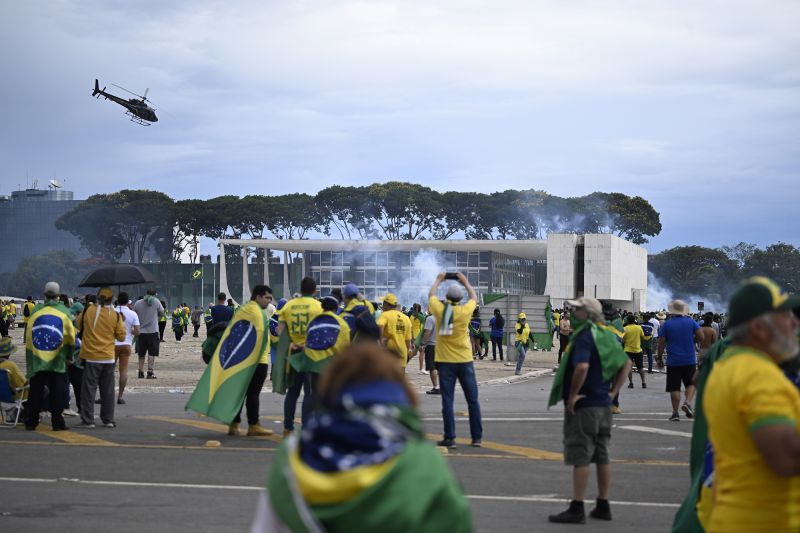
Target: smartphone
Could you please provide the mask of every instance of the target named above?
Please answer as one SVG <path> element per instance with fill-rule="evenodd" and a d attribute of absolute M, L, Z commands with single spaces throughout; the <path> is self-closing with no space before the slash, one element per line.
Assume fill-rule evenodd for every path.
<path fill-rule="evenodd" d="M 446 272 L 444 278 L 446 280 L 458 280 L 458 273 L 456 272 Z"/>

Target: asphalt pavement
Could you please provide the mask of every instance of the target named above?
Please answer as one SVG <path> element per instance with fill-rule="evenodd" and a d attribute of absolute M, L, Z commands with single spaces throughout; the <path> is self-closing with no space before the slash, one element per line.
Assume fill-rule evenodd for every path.
<path fill-rule="evenodd" d="M 280 441 L 282 396 L 262 393 L 262 425 L 275 430 L 273 437 L 228 437 L 222 424 L 183 411 L 188 394 L 132 393 L 116 411 L 118 428 L 51 432 L 47 417 L 35 433 L 20 428 L 0 432 L 0 483 L 4 487 L 0 499 L 0 531 L 112 531 L 116 533 L 150 531 L 247 531 L 274 451 Z M 688 486 L 688 458 L 692 421 L 668 422 L 670 410 L 662 374 L 648 375 L 648 388 L 622 389 L 622 415 L 616 415 L 612 439 L 612 522 L 590 521 L 581 527 L 549 524 L 546 515 L 563 510 L 571 493 L 571 469 L 563 465 L 561 438 L 562 406 L 545 409 L 552 376 L 541 376 L 509 384 L 482 385 L 480 391 L 484 430 L 483 448 L 470 448 L 465 403 L 459 389 L 456 404 L 459 447 L 447 453 L 447 460 L 469 496 L 477 531 L 668 531 L 677 508 Z M 441 436 L 440 398 L 422 395 L 419 408 L 431 440 Z M 588 511 L 596 495 L 596 479 L 593 473 L 586 498 Z M 68 424 L 77 425 L 78 418 L 67 419 Z"/>

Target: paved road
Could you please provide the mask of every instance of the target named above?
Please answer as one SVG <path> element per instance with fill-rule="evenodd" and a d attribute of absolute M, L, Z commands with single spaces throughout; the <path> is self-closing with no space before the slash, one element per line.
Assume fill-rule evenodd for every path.
<path fill-rule="evenodd" d="M 118 428 L 52 433 L 46 421 L 38 431 L 10 430 L 0 434 L 0 483 L 4 487 L 0 505 L 0 531 L 67 531 L 246 531 L 254 510 L 254 504 L 279 437 L 227 437 L 223 425 L 182 412 L 186 394 L 129 394 L 127 405 L 117 407 Z M 580 527 L 548 524 L 547 514 L 562 510 L 570 493 L 570 470 L 561 463 L 560 407 L 548 412 L 544 407 L 552 378 L 542 377 L 510 385 L 482 386 L 480 391 L 484 420 L 484 448 L 461 446 L 447 455 L 449 463 L 469 495 L 478 531 L 563 531 Z M 612 507 L 614 522 L 583 525 L 594 531 L 667 531 L 688 484 L 689 421 L 668 422 L 669 406 L 662 375 L 652 375 L 649 389 L 624 390 L 622 400 L 623 414 L 616 416 L 612 450 L 613 466 Z M 423 396 L 420 410 L 432 439 L 441 433 L 439 397 Z M 282 396 L 262 394 L 262 423 L 279 433 Z M 466 417 L 456 423 L 460 437 L 469 437 Z M 587 501 L 597 496 L 593 475 Z M 204 447 L 208 440 L 219 440 L 220 448 Z M 455 408 L 462 413 L 466 408 L 462 399 Z"/>

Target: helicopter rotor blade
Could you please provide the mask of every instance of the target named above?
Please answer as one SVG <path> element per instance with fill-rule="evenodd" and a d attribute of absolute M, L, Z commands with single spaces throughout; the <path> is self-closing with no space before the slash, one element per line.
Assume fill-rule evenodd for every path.
<path fill-rule="evenodd" d="M 133 95 L 144 99 L 144 97 L 127 89 L 123 87 L 112 83 L 113 86 L 123 90 Z"/>
<path fill-rule="evenodd" d="M 149 91 L 149 88 L 145 88 L 147 89 L 145 90 L 142 98 L 145 100 L 147 100 L 147 95 Z"/>

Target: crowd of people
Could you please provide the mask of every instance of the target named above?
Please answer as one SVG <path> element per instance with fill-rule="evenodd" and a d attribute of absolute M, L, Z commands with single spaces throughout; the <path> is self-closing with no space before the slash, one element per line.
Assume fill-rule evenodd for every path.
<path fill-rule="evenodd" d="M 247 387 L 241 391 L 240 413 L 229 423 L 228 434 L 240 435 L 241 407 L 247 409 L 248 436 L 271 435 L 259 422 L 259 396 L 266 379 L 284 396 L 284 444 L 270 471 L 267 494 L 260 503 L 256 526 L 269 531 L 276 523 L 288 527 L 302 516 L 334 525 L 358 519 L 346 505 L 334 514 L 328 504 L 342 489 L 325 476 L 355 473 L 363 468 L 382 466 L 384 474 L 405 465 L 395 484 L 415 469 L 401 458 L 412 452 L 441 477 L 428 496 L 450 500 L 457 530 L 469 530 L 470 520 L 464 497 L 447 468 L 418 448 L 424 439 L 407 378 L 407 364 L 417 356 L 433 387 L 426 393 L 441 396 L 443 429 L 439 447 L 456 448 L 455 383 L 460 383 L 468 408 L 471 446 L 482 446 L 483 428 L 474 360 L 488 355 L 482 338 L 477 295 L 464 276 L 439 274 L 430 289 L 425 312 L 417 302 L 405 309 L 394 294 L 386 294 L 379 306 L 365 299 L 357 286 L 349 284 L 319 299 L 314 278 L 303 278 L 298 295 L 274 303 L 271 288 L 261 284 L 253 289 L 251 301 L 237 309 L 224 293 L 204 311 L 181 304 L 170 313 L 152 290 L 133 304 L 128 295 L 105 287 L 77 302 L 62 295 L 56 282 L 45 285 L 42 303 L 31 305 L 25 315 L 26 376 L 9 360 L 16 348 L 8 337 L 0 340 L 0 370 L 6 370 L 13 387 L 30 384 L 24 419 L 26 429 L 37 429 L 41 411 L 49 411 L 53 431 L 68 430 L 63 417 L 72 385 L 82 428 L 95 428 L 94 405 L 99 402 L 102 426 L 115 428 L 114 405 L 124 403 L 128 359 L 135 350 L 139 358 L 139 377 L 155 379 L 154 366 L 169 316 L 178 343 L 191 322 L 196 335 L 203 321 L 208 334 L 202 352 L 207 363 L 218 353 L 217 344 L 241 311 L 262 316 L 269 334 Z M 665 372 L 673 422 L 697 416 L 694 433 L 705 452 L 692 488 L 688 515 L 703 528 L 722 531 L 745 523 L 753 530 L 796 531 L 800 526 L 800 369 L 798 350 L 800 299 L 788 296 L 769 279 L 754 278 L 745 282 L 731 300 L 729 315 L 691 315 L 687 304 L 675 299 L 664 312 L 644 313 L 619 312 L 611 303 L 581 296 L 553 313 L 554 331 L 559 340 L 558 365 L 548 405 L 564 402 L 564 461 L 572 467 L 573 493 L 568 510 L 549 516 L 553 523 L 583 523 L 586 519 L 583 502 L 592 463 L 597 467 L 598 498 L 589 516 L 610 521 L 611 460 L 609 450 L 613 413 L 619 413 L 622 388 L 647 387 L 648 374 Z M 525 313 L 519 313 L 513 329 L 518 374 L 522 368 L 531 333 Z M 503 360 L 503 336 L 510 333 L 499 310 L 495 310 L 489 322 L 493 359 Z M 289 502 L 274 491 L 287 484 L 298 488 L 303 498 Z M 302 391 L 301 432 L 295 432 L 295 411 Z M 277 348 L 286 339 L 285 362 Z M 115 367 L 120 371 L 115 396 Z M 390 512 L 381 519 L 399 519 Z"/>

